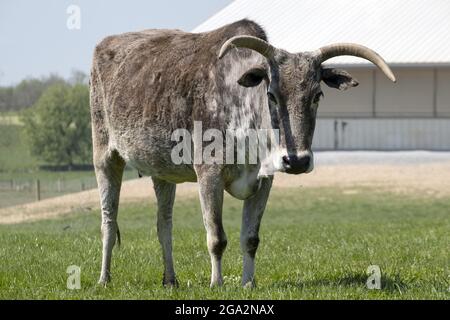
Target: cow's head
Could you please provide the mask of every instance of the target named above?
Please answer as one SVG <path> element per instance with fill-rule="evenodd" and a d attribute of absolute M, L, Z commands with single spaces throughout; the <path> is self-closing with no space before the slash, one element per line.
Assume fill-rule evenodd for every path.
<path fill-rule="evenodd" d="M 321 80 L 328 86 L 341 90 L 345 90 L 359 84 L 350 74 L 343 70 L 322 67 L 322 63 L 333 57 L 344 55 L 348 55 L 360 57 L 370 61 L 380 68 L 389 79 L 395 82 L 395 77 L 386 62 L 374 51 L 361 45 L 344 43 L 330 45 L 311 52 L 302 52 L 293 54 L 274 47 L 265 41 L 251 36 L 235 36 L 224 43 L 219 54 L 220 59 L 230 50 L 236 47 L 252 49 L 267 58 L 267 63 L 253 67 L 246 71 L 237 82 L 241 85 L 247 87 L 258 86 L 263 80 L 267 81 L 267 91 L 272 127 L 280 131 L 280 147 L 270 161 L 274 171 L 282 171 L 293 174 L 307 173 L 313 170 L 313 158 L 311 147 L 314 132 L 318 103 L 323 94 L 321 88 Z"/>

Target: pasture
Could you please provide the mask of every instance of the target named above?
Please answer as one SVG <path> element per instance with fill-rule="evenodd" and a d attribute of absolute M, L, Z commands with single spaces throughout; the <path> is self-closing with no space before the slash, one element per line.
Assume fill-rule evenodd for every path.
<path fill-rule="evenodd" d="M 278 188 L 273 189 L 263 221 L 260 234 L 261 241 L 257 256 L 257 289 L 244 289 L 240 287 L 241 259 L 239 240 L 242 202 L 226 196 L 223 216 L 229 244 L 224 255 L 223 270 L 226 284 L 221 288 L 209 289 L 210 267 L 199 203 L 195 195 L 176 198 L 174 212 L 174 256 L 180 287 L 176 289 L 162 288 L 162 263 L 160 247 L 156 235 L 155 205 L 149 201 L 122 204 L 118 218 L 122 236 L 122 247 L 114 249 L 112 283 L 106 289 L 97 285 L 100 268 L 101 247 L 99 210 L 81 212 L 55 219 L 11 225 L 0 225 L 0 299 L 449 299 L 449 233 L 450 227 L 449 196 L 431 197 L 423 193 L 401 194 L 370 187 L 341 188 L 337 187 Z M 370 290 L 366 288 L 367 268 L 371 265 L 379 265 L 382 275 L 381 290 Z M 81 290 L 68 290 L 66 268 L 71 265 L 81 266 Z"/>
<path fill-rule="evenodd" d="M 14 173 L 30 171 L 32 168 L 37 167 L 38 163 L 30 154 L 21 133 L 21 125 L 10 120 L 6 121 L 6 118 L 0 114 L 0 146 L 1 150 L 0 155 L 0 172 L 2 179 L 6 172 Z"/>

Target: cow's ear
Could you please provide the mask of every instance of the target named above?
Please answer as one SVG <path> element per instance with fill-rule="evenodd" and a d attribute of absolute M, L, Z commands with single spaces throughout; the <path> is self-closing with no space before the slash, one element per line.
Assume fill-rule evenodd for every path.
<path fill-rule="evenodd" d="M 265 68 L 261 66 L 257 66 L 250 69 L 243 74 L 238 81 L 237 81 L 239 85 L 246 87 L 253 87 L 259 85 L 263 79 L 269 80 L 268 79 L 268 77 L 267 72 Z"/>
<path fill-rule="evenodd" d="M 329 68 L 327 69 L 322 69 L 321 75 L 321 79 L 330 87 L 336 88 L 340 90 L 345 90 L 351 87 L 355 87 L 359 84 L 349 73 L 344 70 L 340 69 L 333 69 Z"/>

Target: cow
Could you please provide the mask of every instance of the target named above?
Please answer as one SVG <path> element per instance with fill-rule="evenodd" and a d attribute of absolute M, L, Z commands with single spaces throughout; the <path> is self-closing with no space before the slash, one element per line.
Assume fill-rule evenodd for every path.
<path fill-rule="evenodd" d="M 178 30 L 145 30 L 106 37 L 95 47 L 90 80 L 90 96 L 93 148 L 93 159 L 101 203 L 102 262 L 99 283 L 105 285 L 109 283 L 112 251 L 119 234 L 117 220 L 122 174 L 127 163 L 152 179 L 157 201 L 157 234 L 161 245 L 164 264 L 163 286 L 178 286 L 172 255 L 172 211 L 177 183 L 197 182 L 211 265 L 211 287 L 223 285 L 221 260 L 228 241 L 222 223 L 222 211 L 224 191 L 243 201 L 242 226 L 240 240 L 243 257 L 242 286 L 255 286 L 255 256 L 259 242 L 259 228 L 273 180 L 273 173 L 278 171 L 290 174 L 309 173 L 313 168 L 313 156 L 311 148 L 318 104 L 322 94 L 321 83 L 342 90 L 358 85 L 357 81 L 345 70 L 323 67 L 322 63 L 333 57 L 344 55 L 358 56 L 372 62 L 390 79 L 395 82 L 395 77 L 386 62 L 374 51 L 361 45 L 345 43 L 331 44 L 315 51 L 291 53 L 271 45 L 262 27 L 253 21 L 244 19 L 209 32 L 189 33 Z M 263 128 L 276 129 L 279 134 L 277 148 L 266 158 L 251 164 L 221 163 L 174 163 L 170 153 L 176 144 L 171 133 L 180 128 L 192 132 L 195 122 L 201 122 L 203 128 L 213 128 L 223 132 L 229 129 Z M 194 150 L 204 143 L 191 140 Z"/>

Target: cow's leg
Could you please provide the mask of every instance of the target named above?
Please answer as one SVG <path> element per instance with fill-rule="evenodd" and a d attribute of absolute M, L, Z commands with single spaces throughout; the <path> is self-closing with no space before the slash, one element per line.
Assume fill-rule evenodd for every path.
<path fill-rule="evenodd" d="M 163 286 L 178 286 L 174 269 L 172 253 L 172 211 L 175 197 L 176 185 L 156 178 L 152 178 L 158 206 L 157 221 L 157 226 L 158 238 L 162 248 L 164 265 Z"/>
<path fill-rule="evenodd" d="M 108 151 L 103 154 L 99 154 L 94 151 L 94 159 L 95 169 L 99 192 L 100 196 L 102 220 L 101 228 L 103 245 L 102 252 L 102 268 L 99 283 L 104 285 L 110 281 L 110 270 L 112 251 L 115 244 L 116 238 L 119 234 L 117 222 L 118 206 L 123 172 L 125 163 L 121 157 L 115 152 Z"/>
<path fill-rule="evenodd" d="M 222 178 L 218 175 L 209 175 L 207 174 L 198 178 L 200 198 L 203 216 L 203 219 L 207 234 L 207 245 L 211 260 L 212 271 L 211 276 L 211 287 L 216 286 L 221 286 L 223 282 L 221 267 L 221 263 L 222 255 L 227 245 L 227 241 L 222 222 L 222 211 L 224 187 Z"/>
<path fill-rule="evenodd" d="M 256 195 L 244 201 L 241 232 L 240 241 L 243 254 L 243 266 L 242 285 L 246 287 L 248 286 L 253 287 L 255 286 L 255 281 L 254 277 L 255 269 L 255 257 L 259 242 L 259 230 L 260 224 L 265 208 L 272 184 L 272 178 L 266 178 L 261 181 L 262 185 Z"/>

